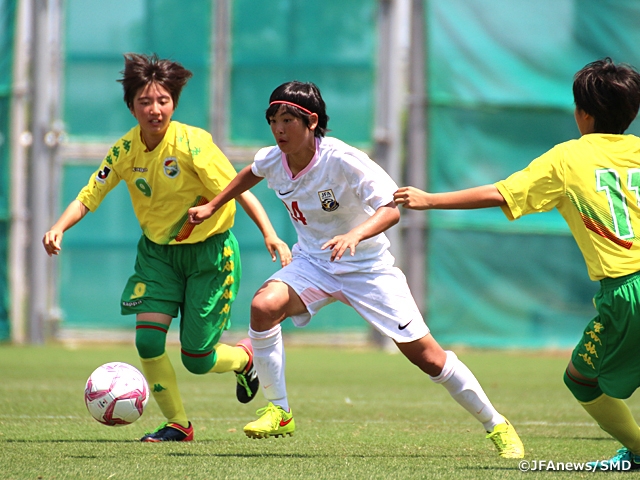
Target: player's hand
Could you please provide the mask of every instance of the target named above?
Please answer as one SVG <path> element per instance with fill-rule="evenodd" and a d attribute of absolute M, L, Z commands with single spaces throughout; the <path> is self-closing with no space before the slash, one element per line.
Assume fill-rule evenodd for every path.
<path fill-rule="evenodd" d="M 414 187 L 408 186 L 399 188 L 394 194 L 394 200 L 396 204 L 401 205 L 405 208 L 420 210 L 424 210 L 429 208 L 429 193 L 423 191 Z"/>
<path fill-rule="evenodd" d="M 216 209 L 208 203 L 207 204 L 195 207 L 193 207 L 188 210 L 189 222 L 193 224 L 200 224 L 205 220 L 209 218 L 215 213 Z"/>
<path fill-rule="evenodd" d="M 332 250 L 331 261 L 335 261 L 340 260 L 348 248 L 350 250 L 351 256 L 355 255 L 357 245 L 360 241 L 360 239 L 355 233 L 350 232 L 346 234 L 335 236 L 321 247 L 322 251 L 328 248 Z"/>
<path fill-rule="evenodd" d="M 265 239 L 265 244 L 272 258 L 272 261 L 275 262 L 277 257 L 276 256 L 276 251 L 280 259 L 282 268 L 283 267 L 291 263 L 292 257 L 291 251 L 286 243 L 276 236 L 266 236 Z"/>
<path fill-rule="evenodd" d="M 52 229 L 45 234 L 42 241 L 45 249 L 47 253 L 50 257 L 53 255 L 58 255 L 61 248 L 61 243 L 63 235 L 63 231 Z"/>

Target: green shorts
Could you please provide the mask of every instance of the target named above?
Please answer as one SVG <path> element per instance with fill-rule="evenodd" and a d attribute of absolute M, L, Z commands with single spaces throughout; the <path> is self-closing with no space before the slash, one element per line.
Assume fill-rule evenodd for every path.
<path fill-rule="evenodd" d="M 180 342 L 184 351 L 195 354 L 210 352 L 219 339 L 223 331 L 229 328 L 231 306 L 236 297 L 241 276 L 241 265 L 237 242 L 231 230 L 211 237 L 201 243 L 180 245 L 157 245 L 143 236 L 138 243 L 135 272 L 129 279 L 124 289 L 121 300 L 121 311 L 123 315 L 145 313 L 162 313 L 176 318 L 180 313 Z"/>
<path fill-rule="evenodd" d="M 640 386 L 640 271 L 620 278 L 609 278 L 601 280 L 601 288 L 593 299 L 598 315 L 588 323 L 581 340 L 575 348 L 572 355 L 572 363 L 579 373 L 589 378 L 596 378 L 601 391 L 613 398 L 626 399 Z"/>

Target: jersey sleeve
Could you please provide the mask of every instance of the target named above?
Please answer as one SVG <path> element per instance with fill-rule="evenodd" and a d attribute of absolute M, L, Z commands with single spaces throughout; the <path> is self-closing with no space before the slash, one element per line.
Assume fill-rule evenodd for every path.
<path fill-rule="evenodd" d="M 509 220 L 514 220 L 531 213 L 550 211 L 557 206 L 566 191 L 566 186 L 564 178 L 564 165 L 561 147 L 556 146 L 530 163 L 526 168 L 513 174 L 506 179 L 496 183 L 495 185 L 507 202 L 501 208 Z"/>
<path fill-rule="evenodd" d="M 344 175 L 349 185 L 359 198 L 366 204 L 375 210 L 392 202 L 394 198 L 394 193 L 399 188 L 386 171 L 372 160 L 365 154 L 360 152 L 356 153 L 349 152 L 342 155 L 343 160 L 342 165 Z"/>
<path fill-rule="evenodd" d="M 231 163 L 221 150 L 214 144 L 210 134 L 204 131 L 198 131 L 189 138 L 189 145 L 193 159 L 193 164 L 198 176 L 206 188 L 217 195 L 227 186 L 236 175 L 236 171 Z"/>
<path fill-rule="evenodd" d="M 254 175 L 262 178 L 266 177 L 266 172 L 268 159 L 273 161 L 273 155 L 277 155 L 276 147 L 266 147 L 259 150 L 254 157 L 254 161 L 251 167 L 251 170 Z"/>
<path fill-rule="evenodd" d="M 76 198 L 88 208 L 91 212 L 95 211 L 106 196 L 119 182 L 121 178 L 114 164 L 117 160 L 120 150 L 122 142 L 127 140 L 122 139 L 111 148 L 109 153 L 103 160 L 98 170 L 93 173 L 88 183 L 80 192 Z"/>

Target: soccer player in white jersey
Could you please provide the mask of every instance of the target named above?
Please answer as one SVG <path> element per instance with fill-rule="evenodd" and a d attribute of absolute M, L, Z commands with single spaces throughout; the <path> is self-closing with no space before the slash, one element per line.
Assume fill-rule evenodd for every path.
<path fill-rule="evenodd" d="M 244 426 L 245 435 L 255 438 L 292 435 L 296 426 L 288 401 L 284 373 L 285 357 L 280 323 L 289 316 L 297 327 L 306 325 L 317 311 L 331 302 L 340 301 L 352 307 L 378 331 L 394 340 L 400 350 L 408 359 L 449 391 L 452 397 L 481 423 L 496 446 L 501 457 L 518 458 L 524 456 L 524 448 L 514 428 L 492 405 L 471 371 L 450 351 L 444 351 L 430 333 L 415 303 L 402 272 L 393 265 L 394 259 L 389 250 L 389 241 L 383 232 L 398 222 L 400 213 L 392 198 L 397 186 L 387 173 L 362 152 L 334 138 L 325 137 L 328 119 L 321 93 L 314 84 L 294 81 L 278 86 L 271 95 L 266 113 L 277 146 L 261 149 L 250 166 L 244 168 L 222 193 L 207 204 L 189 209 L 191 222 L 198 224 L 217 212 L 227 202 L 266 178 L 269 186 L 287 207 L 298 236 L 291 264 L 272 275 L 257 292 L 252 300 L 249 336 L 254 350 L 254 362 L 268 405 L 257 412 L 261 418 Z"/>
<path fill-rule="evenodd" d="M 584 257 L 590 278 L 600 282 L 600 289 L 594 298 L 596 315 L 587 325 L 564 374 L 565 383 L 576 399 L 601 427 L 624 446 L 611 459 L 589 463 L 593 469 L 613 471 L 621 467 L 640 471 L 640 429 L 624 400 L 632 395 L 640 385 L 639 345 L 640 341 L 640 202 L 640 138 L 623 134 L 637 115 L 640 105 L 640 74 L 632 66 L 614 63 L 609 57 L 589 64 L 575 74 L 573 85 L 575 118 L 581 138 L 559 144 L 533 161 L 524 169 L 497 183 L 454 192 L 428 193 L 412 187 L 402 187 L 395 195 L 396 202 L 411 209 L 468 209 L 500 206 L 508 219 L 515 220 L 527 214 L 557 209 L 565 219 Z"/>
<path fill-rule="evenodd" d="M 229 328 L 231 306 L 236 297 L 241 276 L 239 249 L 231 229 L 235 215 L 235 204 L 231 203 L 206 222 L 197 227 L 188 221 L 187 211 L 191 206 L 205 203 L 219 193 L 236 174 L 235 169 L 214 143 L 209 132 L 171 120 L 182 90 L 192 73 L 177 62 L 146 55 L 126 54 L 122 82 L 125 102 L 138 124 L 116 142 L 87 184 L 43 238 L 44 247 L 50 256 L 60 253 L 64 232 L 80 221 L 90 211 L 95 211 L 109 192 L 122 180 L 127 185 L 133 208 L 142 230 L 138 246 L 134 273 L 129 279 L 121 297 L 121 313 L 136 315 L 136 345 L 144 373 L 156 401 L 166 419 L 156 430 L 143 436 L 142 442 L 191 441 L 194 437 L 194 430 L 183 405 L 174 369 L 165 349 L 167 332 L 174 317 L 180 317 L 180 337 L 182 364 L 194 374 L 236 372 L 236 396 L 241 403 L 251 402 L 258 390 L 258 379 L 253 366 L 250 339 L 241 340 L 235 347 L 219 343 L 222 333 Z M 284 266 L 291 258 L 288 246 L 278 238 L 263 208 L 253 194 L 237 199 L 263 233 L 266 245 L 274 261 L 276 250 Z"/>

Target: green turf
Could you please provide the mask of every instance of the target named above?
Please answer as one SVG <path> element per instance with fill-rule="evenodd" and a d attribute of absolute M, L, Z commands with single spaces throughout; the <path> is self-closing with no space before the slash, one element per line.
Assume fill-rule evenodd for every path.
<path fill-rule="evenodd" d="M 500 460 L 477 422 L 450 398 L 443 388 L 432 383 L 403 357 L 377 351 L 299 347 L 287 349 L 287 375 L 289 395 L 298 427 L 293 437 L 252 441 L 243 435 L 242 426 L 255 418 L 255 410 L 265 405 L 261 396 L 253 403 L 244 406 L 236 402 L 234 375 L 192 376 L 180 365 L 176 346 L 170 347 L 188 413 L 195 427 L 195 442 L 180 444 L 142 444 L 138 438 L 164 421 L 155 403 L 151 399 L 142 418 L 129 427 L 105 427 L 91 419 L 83 403 L 84 382 L 94 368 L 109 361 L 123 361 L 140 366 L 133 346 L 83 347 L 71 349 L 60 346 L 32 347 L 0 346 L 0 477 L 4 479 L 193 479 L 234 478 L 391 479 L 430 478 L 456 479 L 527 478 L 538 474 L 519 472 L 517 460 Z M 579 462 L 612 456 L 619 445 L 598 429 L 565 388 L 561 380 L 568 354 L 458 351 L 459 357 L 475 372 L 495 406 L 513 422 L 525 443 L 528 461 Z M 586 478 L 594 474 L 556 471 L 547 478 Z M 633 398 L 628 402 L 637 416 L 640 412 L 640 402 Z M 606 474 L 610 478 L 626 474 Z"/>

